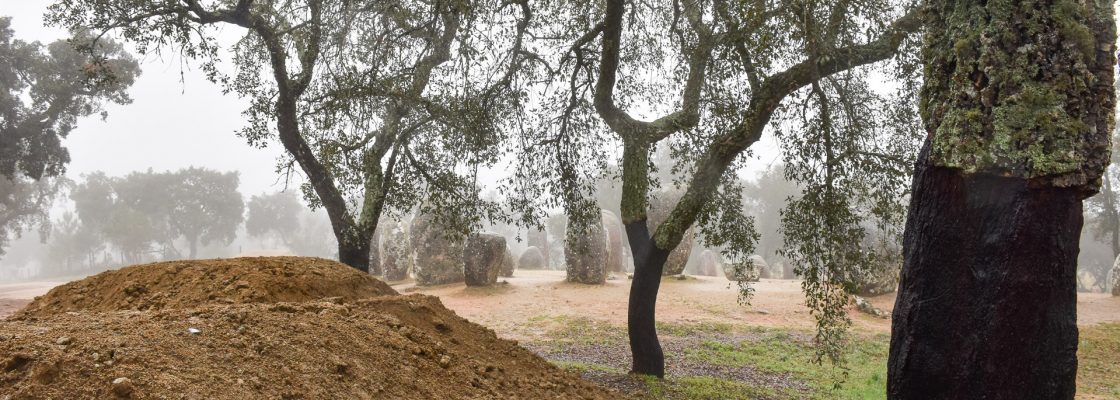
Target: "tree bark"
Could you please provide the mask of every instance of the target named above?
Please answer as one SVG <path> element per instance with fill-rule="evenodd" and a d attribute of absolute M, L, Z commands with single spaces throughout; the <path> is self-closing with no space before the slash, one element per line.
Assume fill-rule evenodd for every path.
<path fill-rule="evenodd" d="M 888 393 L 890 399 L 1073 399 L 1075 387 L 1078 335 L 1076 324 L 1076 265 L 1079 237 L 1082 225 L 1081 202 L 1084 193 L 1072 188 L 1033 187 L 1028 179 L 963 174 L 960 170 L 929 165 L 926 149 L 918 163 L 904 241 L 904 264 L 894 312 L 889 360 Z"/>
<path fill-rule="evenodd" d="M 658 248 L 652 239 L 644 219 L 626 224 L 626 229 L 633 254 L 635 268 L 628 301 L 628 318 L 627 322 L 629 341 L 632 354 L 632 373 L 651 375 L 664 378 L 664 355 L 657 336 L 655 321 L 655 307 L 663 268 L 671 251 Z"/>
<path fill-rule="evenodd" d="M 364 272 L 368 273 L 370 269 L 370 241 L 367 236 L 367 240 L 363 240 L 359 238 L 347 240 L 341 239 L 338 241 L 339 251 L 339 261 L 342 263 Z"/>

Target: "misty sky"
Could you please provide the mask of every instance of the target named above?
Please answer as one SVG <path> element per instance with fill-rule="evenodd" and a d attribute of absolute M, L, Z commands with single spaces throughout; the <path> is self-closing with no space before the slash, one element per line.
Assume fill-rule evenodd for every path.
<path fill-rule="evenodd" d="M 283 189 L 283 182 L 278 182 L 274 172 L 276 158 L 283 152 L 278 143 L 263 149 L 254 149 L 234 133 L 244 125 L 241 113 L 247 103 L 232 95 L 223 95 L 219 87 L 207 81 L 200 71 L 179 67 L 182 59 L 166 57 L 162 59 L 151 57 L 141 58 L 142 74 L 129 91 L 134 101 L 131 105 L 108 105 L 109 118 L 104 122 L 97 116 L 83 119 L 63 144 L 69 149 L 72 158 L 67 175 L 75 179 L 84 173 L 100 170 L 112 176 L 119 176 L 135 170 L 174 170 L 190 166 L 199 166 L 224 171 L 237 170 L 241 176 L 241 191 L 245 196 Z M 0 0 L 0 15 L 11 16 L 16 39 L 47 43 L 68 36 L 65 30 L 43 27 L 42 15 L 50 1 Z"/>

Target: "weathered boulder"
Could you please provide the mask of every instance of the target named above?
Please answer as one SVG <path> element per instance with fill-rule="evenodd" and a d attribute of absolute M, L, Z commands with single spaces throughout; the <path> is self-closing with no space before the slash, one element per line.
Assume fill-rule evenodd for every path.
<path fill-rule="evenodd" d="M 526 236 L 526 245 L 537 248 L 542 257 L 541 268 L 529 268 L 532 269 L 548 269 L 550 264 L 549 261 L 550 248 L 549 243 L 549 237 L 547 229 L 537 230 L 530 228 Z"/>
<path fill-rule="evenodd" d="M 778 269 L 782 274 L 782 279 L 788 279 L 792 280 L 797 278 L 797 274 L 793 265 L 787 262 L 778 262 L 777 265 Z"/>
<path fill-rule="evenodd" d="M 672 210 L 677 204 L 682 196 L 682 192 L 675 190 L 662 190 L 650 198 L 647 219 L 647 225 L 651 234 L 656 231 L 657 227 L 667 219 Z M 689 227 L 685 232 L 681 241 L 668 257 L 663 270 L 663 275 L 679 275 L 683 273 L 692 250 L 694 235 L 694 227 Z"/>
<path fill-rule="evenodd" d="M 388 227 L 382 245 L 382 251 L 380 259 L 383 278 L 387 281 L 398 281 L 406 279 L 408 275 L 410 259 L 410 243 L 408 235 L 402 224 L 392 222 Z"/>
<path fill-rule="evenodd" d="M 502 263 L 499 272 L 499 277 L 512 277 L 517 266 L 511 251 L 507 245 L 504 251 Z"/>
<path fill-rule="evenodd" d="M 412 223 L 411 232 L 412 249 L 414 256 L 413 272 L 418 285 L 436 285 L 464 281 L 463 243 L 434 223 L 434 219 L 431 215 L 422 214 L 415 217 Z"/>
<path fill-rule="evenodd" d="M 384 222 L 379 222 L 370 239 L 370 252 L 368 260 L 369 269 L 369 273 L 373 275 L 382 275 L 383 273 L 381 266 L 380 256 L 381 250 L 381 239 Z"/>
<path fill-rule="evenodd" d="M 758 274 L 759 278 L 764 278 L 769 279 L 772 275 L 770 270 L 771 266 L 765 260 L 763 256 L 755 254 L 749 257 L 754 267 Z"/>
<path fill-rule="evenodd" d="M 718 253 L 711 250 L 705 250 L 699 257 L 696 268 L 696 274 L 706 276 L 718 276 L 722 268 L 722 261 L 720 256 Z"/>
<path fill-rule="evenodd" d="M 607 233 L 602 224 L 594 224 L 582 230 L 569 226 L 566 233 L 565 248 L 565 255 L 567 278 L 568 282 L 576 282 L 588 284 L 601 284 L 605 282 L 607 274 L 606 268 L 608 252 L 608 245 L 609 241 Z"/>
<path fill-rule="evenodd" d="M 726 263 L 722 266 L 725 276 L 728 280 L 741 282 L 744 281 L 759 281 L 760 262 L 765 263 L 761 256 L 756 255 L 752 255 L 743 262 L 735 263 L 737 262 Z"/>
<path fill-rule="evenodd" d="M 880 259 L 873 261 L 867 270 L 857 272 L 846 281 L 850 292 L 858 295 L 871 297 L 893 292 L 897 289 L 901 264 L 901 260 Z"/>
<path fill-rule="evenodd" d="M 1114 260 L 1114 265 L 1110 272 L 1111 276 L 1106 282 L 1111 282 L 1111 292 L 1112 296 L 1120 296 L 1120 257 L 1119 255 L 1115 261 Z"/>
<path fill-rule="evenodd" d="M 625 259 L 626 244 L 623 234 L 624 228 L 620 219 L 612 212 L 606 210 L 602 210 L 602 216 L 603 226 L 607 233 L 608 239 L 606 266 L 607 272 L 623 272 Z"/>
<path fill-rule="evenodd" d="M 467 286 L 488 286 L 496 283 L 499 274 L 507 252 L 506 238 L 492 233 L 480 233 L 467 239 L 464 251 L 464 268 L 465 282 Z"/>
<path fill-rule="evenodd" d="M 883 319 L 890 319 L 891 313 L 878 308 L 873 305 L 861 296 L 852 296 L 853 301 L 858 311 Z"/>
<path fill-rule="evenodd" d="M 539 248 L 532 246 L 530 246 L 522 253 L 518 260 L 517 267 L 518 269 L 537 270 L 544 269 L 545 265 L 544 264 L 545 260 Z"/>

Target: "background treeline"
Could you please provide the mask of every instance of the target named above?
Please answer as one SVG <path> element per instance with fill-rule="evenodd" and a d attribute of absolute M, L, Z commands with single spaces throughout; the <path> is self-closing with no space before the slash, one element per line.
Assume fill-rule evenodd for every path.
<path fill-rule="evenodd" d="M 254 255 L 293 254 L 337 259 L 337 246 L 326 214 L 306 207 L 294 189 L 246 196 L 239 191 L 239 174 L 192 167 L 176 171 L 156 172 L 150 170 L 114 177 L 98 172 L 84 175 L 77 181 L 59 179 L 50 188 L 55 195 L 49 218 L 37 231 L 23 232 L 0 257 L 0 281 L 82 276 L 129 264 L 166 260 Z M 751 210 L 760 234 L 757 252 L 776 274 L 792 268 L 779 251 L 783 245 L 780 230 L 781 211 L 787 201 L 801 193 L 796 184 L 784 178 L 782 165 L 777 163 L 750 179 L 743 179 L 745 209 Z M 1114 192 L 1111 183 L 1117 171 L 1110 169 L 1109 185 L 1086 203 L 1086 225 L 1082 236 L 1078 278 L 1079 291 L 1106 291 L 1106 278 L 1117 252 L 1113 244 L 1117 229 Z M 563 241 L 567 218 L 559 212 L 549 216 L 544 228 L 551 243 L 548 269 L 564 269 Z M 621 189 L 618 180 L 607 174 L 595 184 L 596 201 L 602 208 L 617 214 Z M 498 223 L 484 229 L 504 236 L 516 256 L 527 248 L 525 228 Z M 687 271 L 692 272 L 705 248 L 695 237 Z M 896 279 L 900 262 L 883 266 L 879 279 Z M 898 247 L 878 248 L 872 233 L 864 247 L 897 256 Z M 34 191 L 45 184 L 18 186 L 23 191 Z M 25 202 L 41 201 L 34 196 L 24 196 Z M 397 217 L 407 225 L 410 215 Z M 624 268 L 632 270 L 629 257 Z"/>

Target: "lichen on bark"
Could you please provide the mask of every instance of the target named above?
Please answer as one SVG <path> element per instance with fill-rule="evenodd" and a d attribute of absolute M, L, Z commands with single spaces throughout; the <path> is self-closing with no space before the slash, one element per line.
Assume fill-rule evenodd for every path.
<path fill-rule="evenodd" d="M 1112 3 L 1098 0 L 992 0 L 937 2 L 935 12 L 927 13 L 926 64 L 922 112 L 932 136 L 930 159 L 934 165 L 957 168 L 969 174 L 980 173 L 1029 179 L 1048 186 L 1077 187 L 1093 193 L 1099 185 L 1099 178 L 1109 159 L 1110 135 L 1113 125 L 1111 109 L 1115 100 L 1114 92 L 1098 90 L 1101 86 L 1112 86 L 1115 60 L 1115 32 Z"/>

